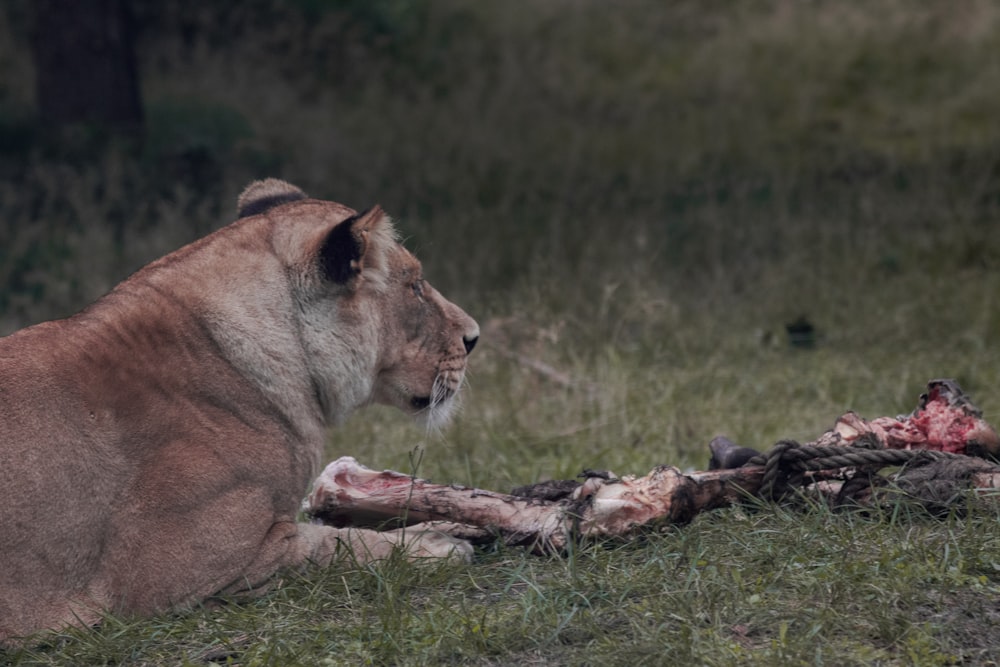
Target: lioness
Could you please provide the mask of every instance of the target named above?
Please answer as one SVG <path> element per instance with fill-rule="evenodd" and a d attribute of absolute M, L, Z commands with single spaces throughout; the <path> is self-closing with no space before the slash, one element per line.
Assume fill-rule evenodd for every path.
<path fill-rule="evenodd" d="M 96 622 L 104 611 L 145 615 L 259 587 L 281 568 L 329 562 L 344 544 L 360 559 L 385 557 L 403 538 L 402 534 L 344 530 L 295 522 L 300 502 L 320 464 L 326 427 L 368 402 L 387 403 L 436 424 L 447 420 L 479 333 L 477 323 L 423 280 L 420 263 L 397 242 L 391 222 L 378 206 L 360 214 L 340 204 L 312 199 L 287 182 L 271 179 L 252 183 L 238 199 L 238 221 L 147 266 L 76 316 L 31 327 L 0 339 L 0 644 L 45 628 Z M 469 546 L 437 533 L 405 534 L 411 554 L 467 556 Z"/>

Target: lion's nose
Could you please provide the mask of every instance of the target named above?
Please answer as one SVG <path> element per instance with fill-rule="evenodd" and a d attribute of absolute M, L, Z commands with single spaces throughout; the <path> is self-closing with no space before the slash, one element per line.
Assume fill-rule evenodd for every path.
<path fill-rule="evenodd" d="M 471 353 L 471 352 L 478 342 L 479 337 L 478 333 L 473 335 L 467 335 L 463 336 L 463 343 L 467 354 Z"/>

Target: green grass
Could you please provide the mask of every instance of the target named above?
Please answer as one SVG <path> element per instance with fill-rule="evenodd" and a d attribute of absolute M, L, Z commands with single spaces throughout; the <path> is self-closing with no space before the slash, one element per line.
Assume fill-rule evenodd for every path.
<path fill-rule="evenodd" d="M 360 569 L 342 565 L 282 579 L 279 589 L 257 601 L 140 622 L 110 619 L 98 630 L 53 636 L 48 645 L 11 656 L 15 664 L 218 664 L 341 665 L 376 664 L 434 665 L 441 664 L 665 664 L 745 665 L 754 664 L 920 665 L 989 664 L 996 652 L 1000 518 L 995 505 L 984 505 L 968 519 L 931 520 L 921 516 L 856 516 L 817 509 L 795 512 L 769 507 L 725 510 L 638 543 L 588 545 L 561 559 L 532 557 L 520 552 L 483 552 L 471 566 L 417 566 L 400 560 Z"/>
<path fill-rule="evenodd" d="M 473 356 L 463 412 L 445 433 L 428 435 L 393 410 L 370 408 L 331 434 L 327 456 L 354 455 L 362 464 L 501 491 L 540 479 L 572 477 L 586 466 L 640 474 L 661 463 L 704 469 L 708 442 L 718 432 L 761 449 L 782 438 L 814 439 L 848 408 L 870 417 L 908 412 L 931 377 L 956 377 L 993 423 L 1000 423 L 1000 123 L 1000 12 L 995 3 L 892 0 L 700 2 L 566 0 L 490 3 L 474 1 L 241 2 L 241 10 L 180 0 L 138 4 L 147 133 L 141 146 L 105 143 L 86 131 L 53 134 L 34 125 L 23 1 L 0 17 L 0 332 L 75 311 L 140 265 L 232 219 L 235 196 L 250 178 L 275 174 L 358 208 L 379 202 L 393 214 L 432 282 L 481 321 L 484 336 Z M 400 561 L 360 569 L 345 563 L 286 577 L 260 599 L 143 620 L 109 617 L 99 628 L 50 635 L 40 646 L 0 655 L 19 665 L 697 664 L 714 665 L 991 665 L 1000 651 L 1000 502 L 971 503 L 968 515 L 933 519 L 914 512 L 860 515 L 766 505 L 706 513 L 692 524 L 625 543 L 583 545 L 565 558 L 539 558 L 514 550 L 483 550 L 469 566 L 416 566 Z M 815 323 L 820 337 L 813 351 L 790 348 L 783 326 L 802 314 Z M 550 365 L 571 384 L 540 374 L 511 353 Z"/>

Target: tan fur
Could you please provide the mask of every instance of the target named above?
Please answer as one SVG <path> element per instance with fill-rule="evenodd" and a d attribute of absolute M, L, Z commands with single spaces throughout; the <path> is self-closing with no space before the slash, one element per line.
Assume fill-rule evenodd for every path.
<path fill-rule="evenodd" d="M 360 559 L 386 557 L 402 536 L 296 523 L 299 503 L 320 464 L 326 427 L 373 400 L 390 404 L 435 423 L 446 420 L 464 376 L 467 354 L 479 333 L 475 321 L 422 281 L 420 263 L 397 242 L 389 219 L 377 207 L 362 217 L 341 204 L 309 199 L 296 187 L 272 179 L 249 186 L 238 205 L 246 217 L 145 267 L 94 304 L 72 318 L 37 325 L 0 339 L 0 643 L 43 629 L 97 621 L 104 611 L 145 615 L 263 586 L 278 569 L 327 562 L 346 546 Z M 432 533 L 405 534 L 414 555 L 463 555 L 468 546 Z M 349 262 L 330 261 L 347 278 L 335 283 L 323 269 L 324 242 L 343 221 Z"/>

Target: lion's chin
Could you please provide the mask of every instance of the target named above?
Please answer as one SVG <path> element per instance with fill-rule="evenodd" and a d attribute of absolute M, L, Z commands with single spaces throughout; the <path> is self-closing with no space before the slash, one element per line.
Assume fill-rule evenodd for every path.
<path fill-rule="evenodd" d="M 395 406 L 411 416 L 419 423 L 423 423 L 430 432 L 440 430 L 447 426 L 458 410 L 460 403 L 459 397 L 462 378 L 448 378 L 439 374 L 429 386 L 421 391 L 401 383 L 391 387 L 390 391 L 383 390 L 375 393 L 374 402 Z"/>
<path fill-rule="evenodd" d="M 458 400 L 454 393 L 438 400 L 411 398 L 411 405 L 414 409 L 413 417 L 419 422 L 423 424 L 428 431 L 439 431 L 446 427 L 450 422 L 456 411 Z"/>

